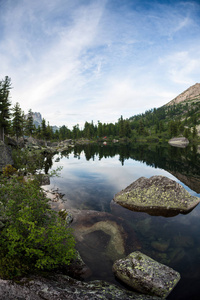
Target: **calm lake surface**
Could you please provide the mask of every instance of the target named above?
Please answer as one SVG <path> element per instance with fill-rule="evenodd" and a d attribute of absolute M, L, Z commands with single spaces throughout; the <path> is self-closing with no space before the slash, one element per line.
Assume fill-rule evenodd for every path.
<path fill-rule="evenodd" d="M 100 145 L 87 145 L 77 146 L 66 152 L 55 155 L 53 159 L 53 170 L 62 165 L 61 176 L 52 178 L 50 188 L 59 188 L 60 192 L 65 194 L 61 208 L 70 208 L 86 211 L 90 210 L 98 212 L 96 222 L 106 222 L 106 212 L 110 215 L 109 220 L 113 221 L 122 226 L 126 236 L 126 244 L 124 257 L 132 251 L 138 250 L 148 255 L 154 259 L 173 268 L 181 274 L 181 280 L 167 299 L 199 299 L 200 289 L 200 208 L 199 204 L 193 211 L 186 215 L 180 214 L 174 217 L 152 216 L 146 213 L 130 211 L 122 207 L 113 205 L 112 200 L 114 195 L 141 176 L 148 177 L 155 175 L 164 175 L 180 183 L 193 195 L 200 197 L 200 155 L 195 147 L 189 147 L 185 149 L 177 148 L 167 145 L 117 145 Z M 98 230 L 85 234 L 85 240 L 77 243 L 77 248 L 85 262 L 92 271 L 91 276 L 86 280 L 102 279 L 120 285 L 112 273 L 112 265 L 115 258 L 105 250 L 111 238 L 107 233 Z"/>

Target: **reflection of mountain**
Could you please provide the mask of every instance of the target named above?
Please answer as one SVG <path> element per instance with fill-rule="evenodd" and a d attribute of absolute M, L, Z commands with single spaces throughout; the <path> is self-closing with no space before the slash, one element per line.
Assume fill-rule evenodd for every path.
<path fill-rule="evenodd" d="M 86 145 L 77 145 L 74 149 L 64 154 L 67 156 L 69 152 L 74 151 L 74 156 L 78 158 L 83 150 L 87 160 L 93 159 L 97 156 L 100 161 L 104 157 L 114 157 L 115 155 L 119 155 L 119 159 L 123 166 L 124 161 L 131 158 L 145 163 L 150 166 L 157 168 L 157 167 L 165 170 L 172 174 L 190 188 L 196 192 L 200 194 L 200 154 L 197 153 L 197 149 L 194 147 L 180 148 L 176 148 L 169 145 L 136 144 L 122 145 L 107 145 L 106 147 L 102 147 L 102 145 L 96 144 L 90 144 Z"/>
<path fill-rule="evenodd" d="M 177 178 L 183 183 L 191 189 L 195 191 L 196 193 L 200 193 L 200 178 L 199 178 L 192 176 L 187 176 L 178 172 L 169 171 L 170 170 L 168 170 L 170 173 Z"/>
<path fill-rule="evenodd" d="M 200 155 L 196 153 L 196 149 L 190 149 L 189 147 L 184 149 L 179 148 L 175 148 L 171 146 L 156 146 L 142 147 L 143 149 L 139 151 L 140 147 L 139 145 L 139 149 L 134 149 L 134 154 L 131 158 L 138 159 L 138 152 L 143 156 L 138 160 L 141 160 L 147 164 L 152 166 L 161 168 L 167 171 L 177 178 L 191 189 L 200 194 Z"/>

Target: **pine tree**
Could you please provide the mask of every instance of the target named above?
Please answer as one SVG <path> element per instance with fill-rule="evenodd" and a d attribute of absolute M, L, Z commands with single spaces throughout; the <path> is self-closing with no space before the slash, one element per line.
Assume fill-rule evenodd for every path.
<path fill-rule="evenodd" d="M 198 134 L 196 127 L 195 125 L 192 129 L 192 136 L 194 140 L 197 136 Z"/>
<path fill-rule="evenodd" d="M 33 121 L 33 113 L 31 109 L 29 109 L 28 114 L 26 125 L 26 133 L 31 136 L 33 133 L 35 129 L 35 127 Z"/>
<path fill-rule="evenodd" d="M 18 142 L 18 138 L 23 135 L 23 120 L 24 122 L 22 111 L 18 102 L 17 102 L 14 107 L 13 109 L 13 113 L 12 128 L 13 132 L 15 135 L 17 139 Z"/>
<path fill-rule="evenodd" d="M 102 137 L 103 133 L 102 123 L 99 121 L 98 122 L 97 133 L 98 137 Z"/>
<path fill-rule="evenodd" d="M 124 123 L 124 136 L 129 137 L 131 136 L 131 131 L 130 122 L 127 120 L 125 120 Z"/>
<path fill-rule="evenodd" d="M 9 121 L 11 116 L 10 109 L 11 103 L 9 97 L 9 95 L 11 87 L 11 80 L 7 75 L 4 80 L 0 81 L 0 139 L 4 141 L 4 134 L 8 132 L 10 125 Z"/>
<path fill-rule="evenodd" d="M 48 121 L 48 124 L 46 128 L 46 136 L 47 140 L 48 140 L 52 139 L 53 135 L 53 131 Z"/>
<path fill-rule="evenodd" d="M 122 114 L 119 120 L 118 119 L 119 129 L 119 137 L 124 137 L 125 134 L 123 133 L 125 133 L 124 130 L 125 132 L 124 123 L 123 117 Z"/>

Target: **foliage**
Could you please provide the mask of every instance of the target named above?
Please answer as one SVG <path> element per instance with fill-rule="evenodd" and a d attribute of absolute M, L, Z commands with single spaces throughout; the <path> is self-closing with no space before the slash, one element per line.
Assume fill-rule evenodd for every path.
<path fill-rule="evenodd" d="M 9 97 L 9 95 L 11 87 L 11 79 L 7 76 L 5 76 L 5 79 L 0 81 L 0 139 L 4 140 L 4 135 L 9 129 L 9 121 L 11 116 L 10 109 L 11 103 Z"/>
<path fill-rule="evenodd" d="M 24 175 L 28 173 L 34 174 L 39 170 L 45 169 L 47 174 L 48 169 L 52 166 L 51 165 L 52 161 L 49 162 L 49 159 L 42 154 L 42 152 L 38 150 L 34 150 L 30 151 L 29 149 L 22 148 L 24 149 L 13 149 L 12 154 L 12 155 L 14 162 L 14 166 L 19 170 L 23 170 L 23 173 Z"/>
<path fill-rule="evenodd" d="M 50 205 L 43 192 L 36 181 L 29 181 L 26 183 L 21 183 L 15 178 L 7 180 L 1 176 L 0 182 L 1 204 L 0 208 L 1 218 L 4 222 L 5 226 L 1 229 L 0 250 L 0 276 L 4 278 L 12 278 L 23 275 L 29 272 L 44 269 L 52 269 L 64 264 L 69 264 L 75 255 L 74 247 L 75 243 L 71 230 L 68 228 L 66 223 L 55 211 L 51 210 Z"/>
<path fill-rule="evenodd" d="M 17 171 L 17 169 L 13 167 L 13 166 L 9 164 L 10 165 L 6 165 L 3 169 L 3 176 L 8 177 L 9 177 L 16 173 Z"/>
<path fill-rule="evenodd" d="M 23 135 L 23 127 L 24 121 L 23 116 L 19 103 L 17 102 L 13 109 L 13 113 L 12 126 L 12 130 L 14 134 L 17 138 L 17 141 L 19 137 Z"/>
<path fill-rule="evenodd" d="M 26 123 L 26 134 L 28 135 L 32 135 L 35 129 L 35 127 L 33 121 L 33 113 L 31 109 L 29 109 L 27 118 Z"/>
<path fill-rule="evenodd" d="M 86 139 L 101 140 L 105 138 L 110 139 L 127 138 L 133 141 L 144 140 L 154 140 L 155 138 L 163 140 L 168 140 L 172 137 L 181 135 L 182 136 L 187 136 L 191 141 L 196 143 L 198 140 L 198 132 L 192 128 L 200 124 L 200 97 L 195 97 L 194 99 L 190 99 L 175 105 L 167 105 L 157 108 L 150 109 L 144 113 L 130 117 L 129 119 L 125 119 L 121 116 L 116 123 L 103 123 L 99 121 L 95 125 L 92 120 L 91 122 L 86 121 L 82 129 L 77 123 L 71 130 L 64 125 L 54 131 L 52 127 L 43 118 L 41 126 L 36 129 L 33 123 L 33 114 L 30 108 L 25 128 L 25 134 L 29 136 L 31 135 L 37 138 L 45 140 L 47 145 L 48 140 L 58 140 L 86 138 Z M 11 87 L 11 80 L 7 75 L 4 80 L 0 81 L 0 139 L 4 139 L 4 133 L 9 133 L 10 128 L 17 138 L 24 134 L 24 118 L 18 103 L 14 108 L 13 120 L 10 123 L 10 104 L 9 95 Z"/>

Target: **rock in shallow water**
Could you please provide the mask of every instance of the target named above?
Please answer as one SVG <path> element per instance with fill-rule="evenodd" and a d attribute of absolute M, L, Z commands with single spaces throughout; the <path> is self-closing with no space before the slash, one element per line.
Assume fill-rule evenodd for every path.
<path fill-rule="evenodd" d="M 135 251 L 127 256 L 126 258 L 116 261 L 113 266 L 113 271 L 116 276 L 125 283 L 140 292 L 161 297 L 166 298 L 176 285 L 180 279 L 180 274 L 171 268 L 165 265 L 161 264 L 149 257 L 145 255 L 138 251 Z"/>
<path fill-rule="evenodd" d="M 127 208 L 131 210 L 142 211 L 154 215 L 172 216 L 181 213 L 188 213 L 200 202 L 200 198 L 195 197 L 190 195 L 190 193 L 183 188 L 179 183 L 164 176 L 153 176 L 149 178 L 142 177 L 137 180 L 123 190 L 116 194 L 114 198 L 114 201 L 122 206 Z"/>

